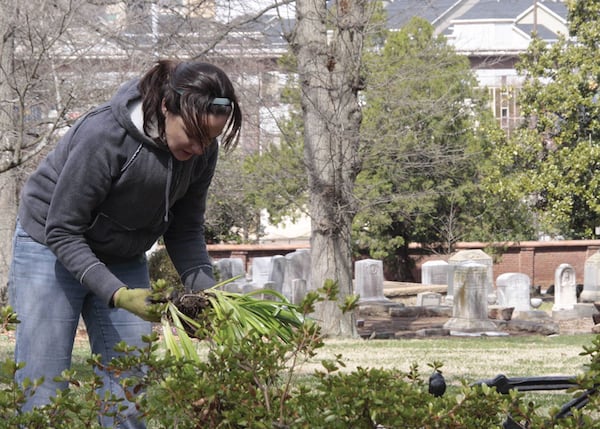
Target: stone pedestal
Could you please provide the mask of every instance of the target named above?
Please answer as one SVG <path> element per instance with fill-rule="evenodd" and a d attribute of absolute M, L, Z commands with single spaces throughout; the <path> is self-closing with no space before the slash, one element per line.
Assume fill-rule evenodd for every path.
<path fill-rule="evenodd" d="M 454 272 L 457 268 L 459 266 L 467 262 L 475 262 L 485 266 L 486 268 L 484 284 L 486 289 L 486 300 L 488 300 L 488 295 L 494 295 L 493 284 L 493 261 L 492 257 L 488 255 L 480 249 L 473 249 L 469 250 L 461 250 L 452 255 L 448 260 L 448 286 L 446 299 L 449 304 L 453 303 L 454 299 L 454 292 L 455 288 L 454 281 Z"/>
<path fill-rule="evenodd" d="M 453 300 L 453 317 L 444 324 L 444 328 L 449 330 L 451 335 L 476 334 L 486 334 L 497 333 L 498 330 L 495 324 L 488 317 L 488 295 L 487 284 L 488 266 L 472 261 L 467 261 L 455 266 L 453 272 L 453 283 L 454 287 Z"/>
<path fill-rule="evenodd" d="M 593 303 L 578 303 L 574 305 L 574 308 L 579 318 L 585 318 L 592 317 L 597 314 L 600 314 L 600 313 L 596 307 Z"/>

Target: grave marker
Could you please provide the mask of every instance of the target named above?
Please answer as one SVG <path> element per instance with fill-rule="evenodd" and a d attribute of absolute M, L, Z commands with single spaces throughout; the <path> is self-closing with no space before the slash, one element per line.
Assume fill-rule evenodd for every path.
<path fill-rule="evenodd" d="M 436 261 L 428 261 L 423 263 L 421 269 L 421 283 L 425 285 L 441 285 L 448 284 L 448 262 L 441 260 Z"/>
<path fill-rule="evenodd" d="M 488 291 L 487 286 L 489 269 L 486 265 L 472 261 L 463 261 L 462 263 L 454 265 L 453 276 L 454 293 L 453 297 L 453 317 L 444 324 L 444 328 L 448 329 L 451 335 L 476 334 L 488 334 L 497 332 L 497 327 L 488 317 Z"/>
<path fill-rule="evenodd" d="M 440 306 L 442 299 L 442 295 L 438 293 L 434 292 L 421 292 L 417 294 L 416 301 L 416 306 L 422 306 L 426 307 L 433 306 Z"/>
<path fill-rule="evenodd" d="M 530 311 L 530 290 L 531 282 L 528 275 L 521 273 L 503 273 L 496 279 L 497 301 L 497 305 L 505 307 L 514 307 L 515 311 Z"/>
<path fill-rule="evenodd" d="M 584 267 L 584 281 L 583 290 L 580 296 L 580 301 L 585 302 L 592 303 L 600 300 L 600 252 L 596 252 L 586 260 Z"/>
<path fill-rule="evenodd" d="M 310 283 L 310 251 L 307 249 L 300 249 L 286 255 L 285 257 L 286 261 L 282 289 L 282 293 L 288 300 L 292 301 L 293 295 L 292 282 L 297 279 L 304 280 L 308 286 Z"/>
<path fill-rule="evenodd" d="M 575 306 L 577 303 L 576 278 L 574 269 L 570 264 L 562 263 L 555 271 L 555 277 L 554 304 L 552 310 L 553 318 L 564 320 L 565 319 L 577 318 L 578 316 Z"/>
<path fill-rule="evenodd" d="M 462 250 L 457 252 L 448 259 L 448 280 L 447 301 L 452 302 L 454 291 L 454 271 L 456 267 L 468 261 L 472 261 L 483 265 L 486 267 L 486 271 L 484 281 L 487 298 L 489 300 L 495 301 L 493 285 L 493 261 L 492 257 L 488 255 L 480 249 L 472 249 L 468 250 Z"/>
<path fill-rule="evenodd" d="M 355 261 L 355 282 L 356 292 L 360 297 L 360 302 L 373 301 L 390 302 L 392 301 L 385 297 L 383 287 L 384 278 L 383 273 L 383 263 L 381 260 L 367 259 Z"/>

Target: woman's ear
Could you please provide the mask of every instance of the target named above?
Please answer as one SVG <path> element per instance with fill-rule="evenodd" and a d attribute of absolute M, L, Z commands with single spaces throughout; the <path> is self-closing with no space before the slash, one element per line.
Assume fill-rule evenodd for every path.
<path fill-rule="evenodd" d="M 161 103 L 161 107 L 163 115 L 165 115 L 166 117 L 167 109 L 165 99 L 163 98 Z"/>

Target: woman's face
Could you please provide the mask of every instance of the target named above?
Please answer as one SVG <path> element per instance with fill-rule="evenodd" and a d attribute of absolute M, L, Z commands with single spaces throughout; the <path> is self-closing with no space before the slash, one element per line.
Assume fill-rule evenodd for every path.
<path fill-rule="evenodd" d="M 201 155 L 204 150 L 204 146 L 201 141 L 197 141 L 187 135 L 183 120 L 181 116 L 165 110 L 165 133 L 167 145 L 173 156 L 180 161 L 187 161 L 195 155 Z M 228 120 L 227 116 L 221 115 L 207 114 L 207 127 L 208 135 L 211 140 L 215 138 L 221 134 Z"/>

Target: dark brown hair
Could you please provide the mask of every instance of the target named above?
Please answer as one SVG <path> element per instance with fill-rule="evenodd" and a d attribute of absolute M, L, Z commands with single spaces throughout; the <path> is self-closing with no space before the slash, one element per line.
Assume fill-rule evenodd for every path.
<path fill-rule="evenodd" d="M 187 132 L 192 138 L 207 146 L 211 144 L 206 125 L 207 116 L 211 111 L 212 103 L 215 98 L 227 98 L 231 100 L 231 113 L 223 131 L 221 143 L 225 150 L 233 149 L 239 140 L 242 117 L 235 91 L 229 78 L 220 68 L 208 63 L 196 61 L 183 62 L 172 60 L 161 60 L 140 79 L 139 88 L 142 98 L 142 107 L 144 115 L 144 132 L 149 133 L 153 126 L 157 128 L 160 140 L 165 141 L 165 117 L 162 110 L 163 100 L 168 111 L 181 116 Z"/>

